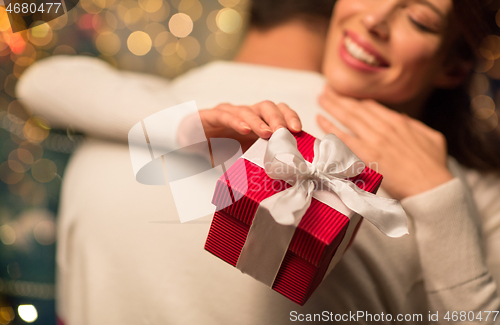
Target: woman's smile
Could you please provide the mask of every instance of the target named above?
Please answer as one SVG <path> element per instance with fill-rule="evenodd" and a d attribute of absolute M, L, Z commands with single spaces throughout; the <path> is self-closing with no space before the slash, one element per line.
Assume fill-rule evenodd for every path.
<path fill-rule="evenodd" d="M 389 67 L 388 61 L 379 54 L 369 43 L 353 32 L 346 31 L 340 45 L 340 56 L 346 65 L 358 70 L 370 72 L 375 72 L 383 69 Z"/>

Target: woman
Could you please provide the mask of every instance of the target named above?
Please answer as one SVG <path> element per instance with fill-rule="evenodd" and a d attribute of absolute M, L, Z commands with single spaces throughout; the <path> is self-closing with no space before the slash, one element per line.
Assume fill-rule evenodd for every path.
<path fill-rule="evenodd" d="M 367 299 L 381 299 L 380 310 L 415 310 L 439 312 L 437 321 L 446 323 L 447 312 L 452 322 L 462 321 L 493 322 L 493 318 L 483 319 L 487 312 L 499 310 L 500 256 L 500 205 L 496 201 L 500 194 L 500 144 L 498 132 L 479 133 L 477 123 L 469 112 L 469 101 L 465 91 L 473 63 L 473 51 L 485 35 L 480 7 L 471 1 L 434 0 L 420 1 L 394 0 L 339 0 L 335 7 L 331 24 L 323 71 L 329 83 L 319 101 L 326 111 L 350 129 L 351 133 L 343 131 L 319 115 L 318 124 L 327 133 L 335 133 L 365 162 L 377 162 L 384 179 L 382 188 L 389 196 L 401 200 L 411 222 L 411 236 L 391 243 L 377 235 L 364 223 L 352 248 L 345 256 L 350 262 L 355 259 L 371 271 L 358 288 L 361 294 L 366 288 L 377 287 L 377 293 L 366 290 Z M 247 147 L 257 136 L 267 138 L 278 128 L 287 127 L 293 131 L 301 129 L 298 115 L 285 105 L 266 102 L 249 107 L 224 104 L 212 110 L 202 111 L 201 115 L 207 135 L 213 137 L 230 135 L 242 141 Z M 346 277 L 341 264 L 334 272 L 336 277 Z M 472 313 L 452 319 L 453 311 Z M 322 286 L 335 289 L 327 280 Z M 447 159 L 448 154 L 456 159 Z"/>

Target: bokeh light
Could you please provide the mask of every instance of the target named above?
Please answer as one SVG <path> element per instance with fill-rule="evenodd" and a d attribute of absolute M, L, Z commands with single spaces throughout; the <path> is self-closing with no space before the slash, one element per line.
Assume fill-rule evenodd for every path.
<path fill-rule="evenodd" d="M 482 42 L 480 46 L 479 53 L 485 58 L 489 60 L 495 60 L 499 58 L 500 58 L 500 37 L 496 35 L 488 35 Z"/>
<path fill-rule="evenodd" d="M 75 55 L 77 54 L 75 49 L 73 47 L 66 45 L 59 45 L 53 50 L 52 55 Z"/>
<path fill-rule="evenodd" d="M 473 98 L 480 95 L 484 95 L 487 94 L 490 90 L 490 81 L 489 81 L 487 76 L 483 74 L 478 73 L 474 73 L 472 77 L 470 92 L 471 97 Z"/>
<path fill-rule="evenodd" d="M 35 321 L 38 317 L 38 314 L 36 308 L 32 305 L 19 305 L 18 308 L 18 313 L 20 317 L 24 322 L 31 323 Z"/>
<path fill-rule="evenodd" d="M 0 324 L 8 324 L 13 320 L 15 316 L 14 311 L 11 306 L 2 306 L 4 307 L 0 307 Z"/>
<path fill-rule="evenodd" d="M 128 29 L 132 31 L 142 30 L 146 27 L 148 23 L 148 19 L 144 11 L 140 8 L 136 7 L 137 8 L 132 8 L 127 11 L 124 16 L 124 22 Z"/>
<path fill-rule="evenodd" d="M 31 169 L 31 173 L 34 179 L 41 183 L 45 183 L 49 182 L 53 180 L 57 173 L 57 167 L 53 161 L 46 159 L 38 159 L 33 165 Z"/>
<path fill-rule="evenodd" d="M 475 97 L 474 97 L 471 102 L 471 108 L 473 112 L 477 111 L 483 108 L 485 108 L 491 110 L 495 110 L 495 103 L 492 98 L 486 95 L 480 95 Z"/>
<path fill-rule="evenodd" d="M 53 34 L 52 30 L 48 24 L 42 24 L 35 27 L 28 32 L 28 38 L 32 44 L 37 46 L 42 47 L 49 44 L 53 39 Z"/>
<path fill-rule="evenodd" d="M 217 42 L 216 38 L 216 34 L 210 34 L 207 39 L 205 43 L 206 48 L 209 53 L 215 57 L 222 57 L 227 54 L 228 51 L 220 46 Z"/>
<path fill-rule="evenodd" d="M 0 238 L 1 242 L 5 245 L 11 245 L 15 243 L 16 239 L 16 235 L 15 231 L 11 226 L 6 224 L 0 227 Z"/>
<path fill-rule="evenodd" d="M 110 32 L 104 32 L 98 35 L 95 42 L 97 49 L 103 54 L 108 56 L 112 56 L 116 54 L 120 50 L 121 46 L 121 42 L 119 36 L 113 32 L 109 31 Z"/>
<path fill-rule="evenodd" d="M 222 6 L 227 7 L 234 7 L 240 3 L 240 0 L 218 0 L 218 1 Z"/>
<path fill-rule="evenodd" d="M 489 71 L 493 66 L 495 61 L 491 59 L 486 59 L 488 58 L 481 57 L 478 61 L 475 67 L 474 66 L 474 71 L 478 73 L 484 73 Z M 485 52 L 488 54 L 485 54 L 491 58 L 493 57 L 493 54 L 490 52 Z"/>
<path fill-rule="evenodd" d="M 226 33 L 235 33 L 241 28 L 242 24 L 242 18 L 240 14 L 236 10 L 228 8 L 223 8 L 225 9 L 220 10 L 216 17 L 216 23 L 220 30 Z"/>
<path fill-rule="evenodd" d="M 169 17 L 170 13 L 170 8 L 167 3 L 163 2 L 162 6 L 156 11 L 155 12 L 147 13 L 147 15 L 149 18 L 151 20 L 155 22 L 163 22 Z"/>
<path fill-rule="evenodd" d="M 193 22 L 191 18 L 187 15 L 183 13 L 180 13 L 173 15 L 169 21 L 169 28 L 171 33 L 175 36 L 180 38 L 188 36 L 192 31 L 193 29 Z"/>
<path fill-rule="evenodd" d="M 191 19 L 193 21 L 194 21 L 198 20 L 201 16 L 203 12 L 203 8 L 202 5 L 199 0 L 183 0 L 179 3 L 178 8 L 179 12 L 187 14 Z"/>
<path fill-rule="evenodd" d="M 193 37 L 189 36 L 178 40 L 179 49 L 178 47 L 177 51 L 178 55 L 183 59 L 189 61 L 189 60 L 193 60 L 199 55 L 201 48 L 199 42 Z"/>
<path fill-rule="evenodd" d="M 0 180 L 6 184 L 10 184 L 9 185 L 18 183 L 19 182 L 23 179 L 24 175 L 24 173 L 18 173 L 12 170 L 8 162 L 3 162 L 0 166 Z"/>
<path fill-rule="evenodd" d="M 35 239 L 39 244 L 44 245 L 50 245 L 54 243 L 56 239 L 56 225 L 53 221 L 47 220 L 45 220 L 40 222 L 34 227 L 33 234 Z"/>
<path fill-rule="evenodd" d="M 219 27 L 217 25 L 217 16 L 219 12 L 219 10 L 212 10 L 207 16 L 206 23 L 209 30 L 213 33 L 215 33 L 219 31 Z"/>
<path fill-rule="evenodd" d="M 162 24 L 155 22 L 151 22 L 153 23 L 149 23 L 144 29 L 144 32 L 147 33 L 152 40 L 155 40 L 158 35 L 164 32 L 166 32 L 166 27 Z"/>
<path fill-rule="evenodd" d="M 50 128 L 49 123 L 44 119 L 40 117 L 34 117 L 25 122 L 24 129 L 23 128 L 24 137 L 30 141 L 35 143 L 39 143 L 43 141 L 48 136 Z"/>
<path fill-rule="evenodd" d="M 163 3 L 163 1 L 161 0 L 139 0 L 138 2 L 141 9 L 142 9 L 146 12 L 151 13 L 153 13 L 157 11 L 162 7 Z"/>
<path fill-rule="evenodd" d="M 141 31 L 137 31 L 130 34 L 130 35 L 127 40 L 127 45 L 130 51 L 134 54 L 138 56 L 141 56 L 147 54 L 151 49 L 152 45 L 152 41 L 150 37 L 147 33 Z"/>

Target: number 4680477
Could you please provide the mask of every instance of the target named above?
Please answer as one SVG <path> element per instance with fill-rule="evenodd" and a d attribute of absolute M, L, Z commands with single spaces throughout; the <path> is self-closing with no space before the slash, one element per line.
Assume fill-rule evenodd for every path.
<path fill-rule="evenodd" d="M 27 3 L 25 2 L 21 3 L 17 2 L 13 4 L 11 3 L 7 6 L 6 11 L 10 13 L 21 14 L 19 13 L 29 14 L 49 12 L 57 13 L 61 6 L 61 3 L 41 3 L 38 7 L 36 3 Z"/>

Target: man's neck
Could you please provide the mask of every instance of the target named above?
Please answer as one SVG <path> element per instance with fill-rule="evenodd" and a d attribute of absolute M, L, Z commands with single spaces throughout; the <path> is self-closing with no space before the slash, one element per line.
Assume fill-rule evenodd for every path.
<path fill-rule="evenodd" d="M 298 20 L 294 20 L 282 25 L 264 31 L 255 28 L 251 28 L 248 33 L 239 52 L 233 61 L 239 62 L 272 66 L 293 69 L 315 71 L 320 72 L 323 59 L 325 40 L 327 29 L 327 21 L 324 26 L 319 24 L 313 28 L 305 22 Z"/>

